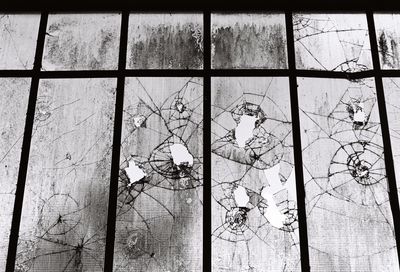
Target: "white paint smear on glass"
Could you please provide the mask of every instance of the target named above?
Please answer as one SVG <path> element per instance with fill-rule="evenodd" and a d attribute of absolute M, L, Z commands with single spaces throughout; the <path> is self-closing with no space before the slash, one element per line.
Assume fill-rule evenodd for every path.
<path fill-rule="evenodd" d="M 126 173 L 129 179 L 130 185 L 137 182 L 143 178 L 146 177 L 146 173 L 140 168 L 138 167 L 134 161 L 129 161 L 128 166 L 129 167 L 125 168 Z"/>
<path fill-rule="evenodd" d="M 278 208 L 274 199 L 273 195 L 269 192 L 268 191 L 268 187 L 266 187 L 262 190 L 261 194 L 263 198 L 267 200 L 267 202 L 268 206 L 264 212 L 264 215 L 271 225 L 277 228 L 281 228 L 284 226 L 284 222 L 286 218 L 281 212 Z"/>
<path fill-rule="evenodd" d="M 255 123 L 257 119 L 257 117 L 246 115 L 242 115 L 239 123 L 235 130 L 235 136 L 239 147 L 244 147 L 247 140 L 251 139 L 253 136 L 253 131 L 255 127 Z"/>
<path fill-rule="evenodd" d="M 249 201 L 249 196 L 248 196 L 245 188 L 241 186 L 238 186 L 234 191 L 234 196 L 236 203 L 238 206 L 239 207 L 246 207 L 246 206 Z"/>
<path fill-rule="evenodd" d="M 181 144 L 174 144 L 170 146 L 170 149 L 171 155 L 173 159 L 173 163 L 178 166 L 181 165 L 185 165 L 192 166 L 193 164 L 193 157 L 185 146 Z"/>

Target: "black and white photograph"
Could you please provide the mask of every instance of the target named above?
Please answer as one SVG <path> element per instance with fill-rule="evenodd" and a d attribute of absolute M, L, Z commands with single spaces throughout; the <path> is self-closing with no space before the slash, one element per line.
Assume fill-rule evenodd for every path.
<path fill-rule="evenodd" d="M 73 0 L 56 3 L 33 2 L 26 5 L 17 0 L 10 4 L 0 4 L 0 272 L 400 272 L 400 5 L 383 0 L 372 3 L 355 0 L 318 1 L 247 3 L 184 4 L 119 1 L 93 3 Z"/>

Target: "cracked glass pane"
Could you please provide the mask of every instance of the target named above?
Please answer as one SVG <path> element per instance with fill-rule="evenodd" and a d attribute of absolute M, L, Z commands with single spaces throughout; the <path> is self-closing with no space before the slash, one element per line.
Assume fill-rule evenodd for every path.
<path fill-rule="evenodd" d="M 372 64 L 370 46 L 366 16 L 365 14 L 294 14 L 293 19 L 294 35 L 296 55 L 296 68 L 301 69 L 325 70 L 332 71 L 355 72 L 372 69 Z"/>
<path fill-rule="evenodd" d="M 43 70 L 110 70 L 117 69 L 118 63 L 121 16 L 118 14 L 50 14 L 48 20 L 42 67 Z"/>
<path fill-rule="evenodd" d="M 286 38 L 285 23 L 285 18 L 284 14 L 212 14 L 211 18 L 212 62 L 212 68 L 218 69 L 239 68 L 251 68 L 282 69 L 287 68 Z"/>
<path fill-rule="evenodd" d="M 303 157 L 304 180 L 305 184 L 308 237 L 311 271 L 399 271 L 397 252 L 392 215 L 389 200 L 379 115 L 374 80 L 369 78 L 355 81 L 335 79 L 298 78 L 299 104 Z"/>
<path fill-rule="evenodd" d="M 5 271 L 5 267 L 8 247 L 11 224 L 15 195 L 16 183 L 17 183 L 21 149 L 24 131 L 25 121 L 29 95 L 30 83 L 30 79 L 24 78 L 1 78 L 0 81 L 0 134 L 1 132 L 0 141 L 0 209 L 0 271 Z"/>
<path fill-rule="evenodd" d="M 36 45 L 40 19 L 40 14 L 20 14 L 16 15 L 0 14 L 0 69 L 5 69 L 9 70 L 16 69 L 32 69 L 33 67 Z"/>
<path fill-rule="evenodd" d="M 212 262 L 214 271 L 300 271 L 300 251 L 298 231 L 297 206 L 293 153 L 291 116 L 289 83 L 287 78 L 236 78 L 212 78 L 212 123 L 211 127 L 212 159 Z"/>
<path fill-rule="evenodd" d="M 202 197 L 203 171 L 202 167 L 203 155 L 203 141 L 202 137 L 203 123 L 203 82 L 201 78 L 128 78 L 126 83 L 121 147 L 120 170 L 116 224 L 116 235 L 114 257 L 114 271 L 202 271 L 202 224 L 203 214 Z"/>
<path fill-rule="evenodd" d="M 397 178 L 397 184 L 400 180 L 400 79 L 396 78 L 384 78 L 383 81 L 385 97 L 387 115 L 389 124 L 390 138 L 394 164 L 395 174 Z M 398 189 L 400 194 L 400 186 L 398 185 Z"/>
<path fill-rule="evenodd" d="M 134 69 L 201 69 L 203 66 L 203 18 L 202 14 L 131 14 L 129 18 L 128 48 L 127 59 L 127 68 Z"/>
<path fill-rule="evenodd" d="M 116 79 L 56 79 L 40 81 L 34 121 L 32 138 L 17 252 L 16 265 L 17 271 L 102 271 L 105 245 L 109 187 L 109 179 L 111 160 L 114 119 L 115 93 Z"/>
<path fill-rule="evenodd" d="M 400 41 L 400 32 L 399 28 L 400 24 L 400 14 L 375 14 L 374 17 L 376 31 L 381 68 L 384 69 L 400 69 L 400 49 L 399 45 Z"/>

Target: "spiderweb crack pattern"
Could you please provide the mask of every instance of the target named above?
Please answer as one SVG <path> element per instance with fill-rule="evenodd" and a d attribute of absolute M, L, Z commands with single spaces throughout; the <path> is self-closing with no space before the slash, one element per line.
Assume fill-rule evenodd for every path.
<path fill-rule="evenodd" d="M 294 14 L 293 18 L 294 36 L 296 52 L 296 67 L 302 69 L 311 69 L 350 72 L 354 72 L 372 69 L 372 63 L 370 51 L 367 23 L 365 15 L 359 14 Z"/>
<path fill-rule="evenodd" d="M 302 140 L 304 179 L 305 185 L 308 234 L 311 268 L 315 271 L 373 271 L 385 268 L 388 271 L 397 271 L 398 267 L 393 225 L 389 200 L 379 115 L 374 80 L 366 78 L 355 82 L 337 79 L 310 79 L 301 78 L 297 81 L 299 85 L 299 105 Z M 357 118 L 363 121 L 358 123 Z"/>
<path fill-rule="evenodd" d="M 114 271 L 201 271 L 202 232 L 202 188 L 203 184 L 202 163 L 202 139 L 203 119 L 202 114 L 203 92 L 202 80 L 198 78 L 128 78 L 126 84 L 123 129 L 121 145 L 120 176 L 119 181 Z M 193 159 L 192 163 L 176 164 L 171 149 L 174 144 L 184 147 Z M 143 178 L 132 184 L 125 170 L 131 160 L 146 174 Z M 139 116 L 142 122 L 135 122 Z"/>
<path fill-rule="evenodd" d="M 219 271 L 299 271 L 300 267 L 296 192 L 293 170 L 294 172 L 288 80 L 284 78 L 212 78 L 212 85 L 212 200 L 212 224 L 213 270 Z M 239 126 L 244 115 L 253 117 L 254 125 L 243 147 L 238 145 Z M 246 206 L 239 206 L 235 193 L 238 188 L 244 188 L 248 199 Z M 281 226 L 277 226 L 270 214 L 274 206 L 277 212 L 285 218 Z"/>

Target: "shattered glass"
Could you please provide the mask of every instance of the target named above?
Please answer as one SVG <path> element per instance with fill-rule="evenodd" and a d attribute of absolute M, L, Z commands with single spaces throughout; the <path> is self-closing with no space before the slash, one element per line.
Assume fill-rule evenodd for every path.
<path fill-rule="evenodd" d="M 306 204 L 307 221 L 311 271 L 394 271 L 399 269 L 393 221 L 389 199 L 380 122 L 374 79 L 368 78 L 352 81 L 335 79 L 298 78 L 299 105 Z M 360 119 L 356 116 L 361 110 Z"/>
<path fill-rule="evenodd" d="M 387 115 L 388 119 L 389 127 L 390 138 L 392 151 L 393 156 L 394 168 L 397 181 L 398 192 L 400 193 L 399 179 L 400 177 L 400 122 L 400 80 L 397 78 L 384 78 L 383 81 L 384 90 L 386 106 Z"/>
<path fill-rule="evenodd" d="M 298 232 L 296 189 L 294 171 L 289 83 L 287 78 L 222 78 L 212 78 L 212 123 L 211 127 L 212 169 L 212 267 L 216 271 L 300 271 L 300 250 Z M 239 127 L 242 132 L 247 137 L 238 137 Z"/>
<path fill-rule="evenodd" d="M 30 79 L 26 78 L 0 78 L 0 114 L 1 118 L 0 127 L 0 186 L 0 264 L 0 271 L 5 271 L 5 267 L 7 255 L 13 210 L 14 206 L 15 193 L 18 176 L 21 149 L 24 132 L 25 122 L 25 118 L 27 109 L 30 85 Z"/>
<path fill-rule="evenodd" d="M 115 101 L 116 79 L 53 79 L 55 80 L 40 80 L 33 127 L 32 140 L 25 189 L 16 259 L 16 271 L 102 271 L 105 249 L 110 175 Z"/>
<path fill-rule="evenodd" d="M 201 78 L 161 78 L 127 78 L 125 90 L 118 197 L 116 224 L 116 237 L 114 253 L 114 271 L 202 271 L 202 232 L 203 207 L 202 199 L 203 173 L 202 169 L 203 155 L 202 151 L 203 109 L 203 84 Z M 129 173 L 133 163 L 137 166 L 136 171 L 142 178 L 133 180 Z M 139 127 L 135 121 L 139 116 L 142 121 Z"/>
<path fill-rule="evenodd" d="M 372 62 L 366 15 L 364 14 L 305 14 L 299 13 L 293 15 L 293 26 L 296 55 L 296 68 L 301 69 L 324 70 L 330 71 L 355 72 L 372 69 Z"/>

